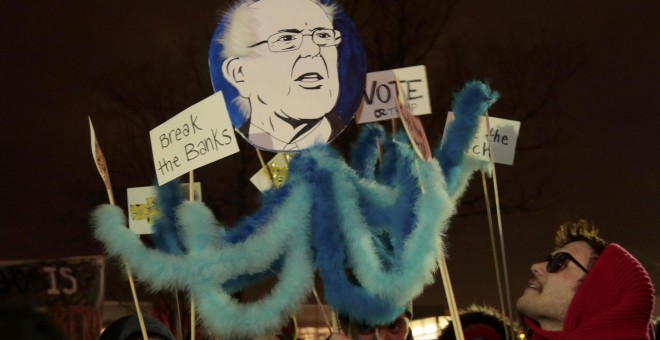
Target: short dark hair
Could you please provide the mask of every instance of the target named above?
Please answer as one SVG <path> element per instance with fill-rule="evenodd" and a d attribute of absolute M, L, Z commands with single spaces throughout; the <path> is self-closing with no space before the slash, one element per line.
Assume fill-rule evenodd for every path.
<path fill-rule="evenodd" d="M 599 231 L 597 227 L 587 220 L 581 219 L 579 220 L 566 222 L 560 225 L 555 237 L 555 244 L 556 248 L 561 248 L 570 243 L 578 241 L 584 241 L 593 249 L 596 256 L 590 261 L 589 265 L 591 265 L 602 252 L 609 243 L 598 235 Z"/>
<path fill-rule="evenodd" d="M 50 315 L 39 311 L 31 305 L 13 304 L 0 304 L 0 334 L 2 334 L 3 338 L 17 340 L 66 340 L 65 336 L 60 330 Z"/>

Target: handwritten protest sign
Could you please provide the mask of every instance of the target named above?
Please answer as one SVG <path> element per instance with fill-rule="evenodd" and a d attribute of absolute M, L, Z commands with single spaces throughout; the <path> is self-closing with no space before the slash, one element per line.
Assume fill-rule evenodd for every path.
<path fill-rule="evenodd" d="M 129 217 L 129 229 L 138 234 L 149 234 L 153 233 L 152 226 L 154 219 L 158 216 L 159 212 L 156 206 L 156 187 L 152 186 L 145 187 L 127 188 L 127 197 Z M 201 201 L 201 183 L 195 182 L 195 201 Z M 182 183 L 180 186 L 183 197 L 188 197 L 189 187 L 189 183 Z"/>
<path fill-rule="evenodd" d="M 399 79 L 396 79 L 396 83 L 399 93 L 397 100 L 397 108 L 399 112 L 406 132 L 412 144 L 414 150 L 421 159 L 427 162 L 432 158 L 432 152 L 424 129 L 420 119 L 412 114 L 410 111 L 408 103 L 404 99 L 405 95 L 403 93 Z"/>
<path fill-rule="evenodd" d="M 520 122 L 493 117 L 488 117 L 488 123 L 486 121 L 487 118 L 484 116 L 480 118 L 478 130 L 469 148 L 466 153 L 472 157 L 482 160 L 488 160 L 491 156 L 491 146 L 492 148 L 492 154 L 494 162 L 500 164 L 513 165 L 516 145 L 520 127 Z M 454 112 L 449 112 L 445 127 L 445 131 L 454 119 Z"/>
<path fill-rule="evenodd" d="M 194 105 L 157 127 L 150 131 L 151 145 L 159 186 L 190 171 L 235 153 L 239 151 L 233 127 L 230 121 L 221 91 Z"/>
<path fill-rule="evenodd" d="M 366 85 L 364 96 L 364 104 L 361 111 L 356 117 L 356 122 L 359 124 L 390 119 L 399 117 L 399 113 L 397 109 L 397 98 L 398 92 L 396 84 L 397 77 L 401 83 L 401 87 L 409 104 L 410 111 L 415 115 L 431 114 L 431 105 L 425 65 L 416 66 L 385 71 L 373 72 L 367 74 Z"/>

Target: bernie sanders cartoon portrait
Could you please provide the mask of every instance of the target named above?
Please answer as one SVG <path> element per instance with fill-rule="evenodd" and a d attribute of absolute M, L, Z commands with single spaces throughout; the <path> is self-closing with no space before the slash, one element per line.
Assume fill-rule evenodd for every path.
<path fill-rule="evenodd" d="M 223 92 L 234 128 L 255 147 L 269 151 L 298 151 L 318 143 L 329 143 L 340 133 L 351 120 L 360 106 L 366 73 L 366 64 L 361 42 L 352 22 L 336 5 L 324 0 L 248 0 L 240 2 L 224 15 L 217 28 L 211 43 L 209 54 L 209 62 L 214 90 Z"/>

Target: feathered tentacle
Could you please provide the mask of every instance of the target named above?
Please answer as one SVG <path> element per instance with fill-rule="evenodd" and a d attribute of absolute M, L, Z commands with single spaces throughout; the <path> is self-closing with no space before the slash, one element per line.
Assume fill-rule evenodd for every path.
<path fill-rule="evenodd" d="M 170 254 L 157 250 L 148 249 L 134 232 L 127 228 L 125 215 L 119 207 L 105 204 L 98 207 L 92 214 L 92 222 L 95 237 L 103 243 L 109 255 L 118 257 L 126 261 L 140 279 L 147 280 L 154 289 L 172 288 L 185 286 L 187 279 L 191 277 L 191 267 L 184 257 Z"/>
<path fill-rule="evenodd" d="M 375 180 L 375 176 L 374 172 L 379 158 L 379 146 L 386 139 L 384 129 L 381 125 L 375 124 L 370 124 L 361 128 L 351 153 L 351 166 L 356 172 L 358 176 L 366 180 Z"/>
<path fill-rule="evenodd" d="M 424 286 L 432 282 L 437 259 L 440 253 L 442 241 L 441 236 L 447 220 L 454 212 L 454 202 L 447 196 L 439 167 L 436 162 L 419 162 L 415 168 L 416 185 L 424 185 L 425 193 L 417 196 L 417 200 L 412 207 L 392 207 L 392 211 L 399 209 L 414 209 L 416 222 L 411 231 L 402 241 L 403 250 L 391 259 L 392 265 L 388 271 L 380 263 L 371 232 L 359 210 L 355 209 L 351 197 L 355 196 L 355 188 L 344 184 L 349 180 L 338 177 L 333 178 L 338 212 L 338 225 L 342 232 L 347 249 L 348 262 L 360 284 L 372 293 L 390 300 L 397 305 L 404 305 L 420 294 Z M 399 146 L 399 156 L 411 162 L 415 162 L 415 157 L 409 147 Z"/>
<path fill-rule="evenodd" d="M 499 97 L 499 93 L 492 91 L 488 85 L 478 81 L 472 81 L 465 84 L 464 88 L 455 95 L 452 109 L 455 114 L 455 120 L 448 128 L 442 145 L 433 151 L 441 166 L 447 183 L 447 189 L 450 196 L 457 197 L 456 193 L 462 193 L 467 183 L 467 178 L 472 172 L 483 168 L 484 164 L 472 162 L 464 162 L 465 152 L 478 128 L 479 118 Z M 476 166 L 471 169 L 467 166 Z"/>
<path fill-rule="evenodd" d="M 393 173 L 392 182 L 396 185 L 394 204 L 386 207 L 364 206 L 364 197 L 381 191 L 369 191 L 383 185 L 360 179 L 355 172 L 333 153 L 323 149 L 314 149 L 309 152 L 310 171 L 316 174 L 314 178 L 315 192 L 322 192 L 324 196 L 315 198 L 320 202 L 313 209 L 315 247 L 319 269 L 324 280 L 332 280 L 334 289 L 340 285 L 341 293 L 335 289 L 326 296 L 335 308 L 343 305 L 339 297 L 333 300 L 332 296 L 350 297 L 349 301 L 362 301 L 361 306 L 372 306 L 369 314 L 349 310 L 360 307 L 352 303 L 340 312 L 360 317 L 372 323 L 381 322 L 421 293 L 424 286 L 432 282 L 437 259 L 442 248 L 441 236 L 447 219 L 454 211 L 454 203 L 446 194 L 439 166 L 434 162 L 416 164 L 416 157 L 409 146 L 401 142 L 391 144 L 397 160 L 394 166 L 400 166 Z M 403 220 L 397 213 L 412 216 L 408 232 L 398 232 L 402 235 L 397 244 L 402 250 L 385 249 L 392 244 L 386 242 L 378 243 L 380 232 L 393 235 Z M 369 210 L 383 214 L 390 221 L 384 226 L 370 225 L 365 217 Z M 343 266 L 349 267 L 355 275 L 356 283 L 349 284 Z M 408 197 L 403 193 L 411 187 L 416 191 Z M 420 185 L 425 186 L 426 194 L 420 194 Z M 380 311 L 373 311 L 374 306 L 384 308 Z M 345 258 L 338 252 L 345 248 Z M 332 236 L 339 229 L 340 236 Z M 326 254 L 334 249 L 335 254 Z M 391 226 L 393 220 L 397 226 Z M 336 240 L 332 244 L 327 240 Z M 324 237 L 317 236 L 323 232 Z"/>
<path fill-rule="evenodd" d="M 200 256 L 228 259 L 232 261 L 232 268 L 228 268 L 230 275 L 216 275 L 213 280 L 193 280 L 189 288 L 199 307 L 199 311 L 203 322 L 210 330 L 224 337 L 231 338 L 235 337 L 248 338 L 276 331 L 290 315 L 297 312 L 313 287 L 314 279 L 313 257 L 310 245 L 310 210 L 314 201 L 309 183 L 308 163 L 296 156 L 290 165 L 289 179 L 282 190 L 291 194 L 283 197 L 283 201 L 263 228 L 259 228 L 240 242 L 228 244 L 220 251 L 214 251 L 211 246 L 199 252 Z M 270 267 L 281 266 L 278 282 L 267 297 L 253 303 L 239 303 L 231 298 L 230 293 L 223 288 L 233 285 L 232 281 L 247 273 L 257 276 L 262 274 L 250 270 L 263 271 L 266 267 L 257 263 L 265 264 Z M 230 248 L 236 248 L 236 253 L 227 253 Z M 212 272 L 218 273 L 219 268 L 211 268 Z M 218 287 L 218 282 L 222 284 L 222 289 Z"/>
<path fill-rule="evenodd" d="M 315 261 L 325 288 L 324 293 L 326 301 L 339 313 L 350 316 L 352 320 L 380 324 L 390 322 L 404 310 L 404 306 L 396 306 L 387 300 L 376 296 L 354 282 L 348 277 L 346 265 L 347 261 L 344 237 L 337 226 L 338 213 L 337 202 L 333 184 L 329 179 L 333 176 L 331 170 L 325 169 L 315 169 L 314 192 L 323 192 L 325 198 L 315 200 L 312 210 L 312 222 L 314 226 L 312 230 L 312 243 L 316 254 Z M 317 163 L 310 159 L 308 163 Z"/>
<path fill-rule="evenodd" d="M 217 227 L 218 223 L 209 209 L 199 202 L 190 202 L 183 205 L 179 210 L 183 239 L 188 243 L 184 244 L 189 250 L 188 256 L 190 263 L 203 273 L 204 278 L 212 276 L 218 281 L 224 282 L 232 278 L 246 274 L 257 274 L 269 269 L 274 262 L 285 254 L 287 242 L 297 233 L 305 231 L 307 225 L 302 222 L 307 221 L 312 199 L 304 185 L 293 185 L 291 193 L 266 221 L 264 227 L 258 229 L 243 241 L 235 243 L 226 243 L 208 239 L 213 237 L 211 230 Z"/>
<path fill-rule="evenodd" d="M 227 338 L 242 337 L 253 337 L 274 332 L 282 325 L 289 316 L 296 313 L 306 299 L 314 284 L 314 273 L 312 265 L 312 254 L 309 245 L 309 230 L 304 228 L 290 235 L 281 247 L 284 255 L 284 261 L 278 282 L 267 297 L 256 302 L 250 303 L 239 303 L 230 297 L 229 293 L 219 288 L 216 280 L 193 280 L 189 288 L 193 297 L 197 303 L 202 320 L 206 327 L 215 333 Z M 285 207 L 309 212 L 311 201 L 308 193 L 303 195 L 308 199 L 296 207 Z M 296 222 L 305 225 L 309 225 L 309 214 L 301 214 Z M 261 247 L 265 248 L 269 246 L 265 242 Z M 295 229 L 294 225 L 289 224 L 291 229 Z"/>
<path fill-rule="evenodd" d="M 182 202 L 182 198 L 179 180 L 173 180 L 161 186 L 157 186 L 157 191 L 156 206 L 160 214 L 154 221 L 153 226 L 153 241 L 156 248 L 167 253 L 181 255 L 186 253 L 177 228 L 176 213 L 176 209 Z"/>

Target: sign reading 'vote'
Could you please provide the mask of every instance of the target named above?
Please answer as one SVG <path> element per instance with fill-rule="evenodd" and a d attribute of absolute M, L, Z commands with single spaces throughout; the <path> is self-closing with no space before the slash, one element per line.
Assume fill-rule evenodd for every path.
<path fill-rule="evenodd" d="M 156 128 L 150 131 L 151 145 L 159 186 L 190 171 L 235 153 L 239 151 L 233 128 L 229 118 L 221 91 L 190 107 Z"/>
<path fill-rule="evenodd" d="M 364 104 L 361 111 L 355 119 L 358 124 L 391 119 L 400 117 L 397 106 L 397 100 L 399 89 L 402 91 L 409 109 L 413 115 L 422 115 L 431 113 L 431 106 L 425 66 L 417 66 L 367 73 L 366 86 L 364 94 Z M 401 86 L 397 88 L 397 78 Z"/>

